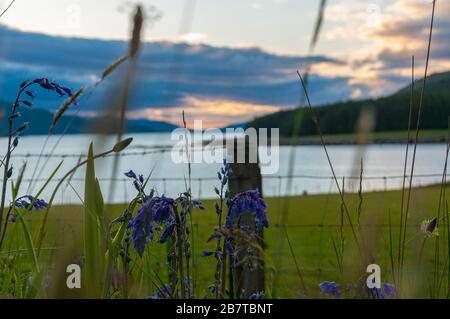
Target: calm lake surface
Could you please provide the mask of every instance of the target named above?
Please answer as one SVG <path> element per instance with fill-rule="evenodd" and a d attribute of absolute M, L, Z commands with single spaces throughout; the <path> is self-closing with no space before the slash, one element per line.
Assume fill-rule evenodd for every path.
<path fill-rule="evenodd" d="M 160 194 L 175 196 L 186 189 L 185 183 L 188 173 L 187 164 L 176 164 L 172 161 L 170 152 L 164 151 L 169 146 L 174 144 L 169 134 L 149 133 L 151 134 L 133 134 L 134 140 L 131 146 L 124 151 L 119 161 L 119 173 L 112 176 L 113 157 L 96 160 L 96 171 L 106 201 L 118 203 L 129 201 L 135 194 L 132 184 L 122 173 L 131 169 L 146 176 L 152 172 L 150 185 Z M 96 154 L 112 147 L 115 143 L 116 137 L 102 137 L 91 135 L 68 135 L 59 140 L 59 136 L 50 137 L 43 152 L 48 155 L 56 145 L 53 157 L 42 157 L 37 170 L 38 156 L 46 139 L 46 136 L 32 136 L 22 138 L 12 160 L 14 167 L 13 177 L 17 177 L 20 168 L 26 160 L 27 167 L 20 194 L 35 194 L 58 164 L 63 159 L 62 167 L 56 176 L 56 181 L 52 182 L 41 197 L 47 199 L 55 186 L 57 179 L 61 177 L 77 163 L 79 154 L 87 154 L 89 143 L 93 141 Z M 327 147 L 337 175 L 340 180 L 345 176 L 345 187 L 347 191 L 357 191 L 360 181 L 349 176 L 359 176 L 361 157 L 364 163 L 363 191 L 401 188 L 406 145 L 370 145 L 363 148 L 351 145 Z M 292 146 L 281 146 L 279 154 L 280 165 L 277 174 L 267 174 L 267 169 L 262 168 L 263 178 L 263 191 L 265 196 L 293 195 L 306 193 L 311 194 L 336 192 L 334 181 L 330 178 L 331 171 L 322 146 L 295 146 L 295 164 L 292 183 L 288 190 L 288 166 L 290 154 L 292 150 Z M 446 157 L 446 146 L 441 144 L 418 145 L 414 182 L 415 186 L 440 183 Z M 199 198 L 213 198 L 219 164 L 192 164 L 192 193 Z M 83 167 L 74 176 L 69 186 L 67 182 L 57 196 L 57 203 L 79 203 L 84 196 L 83 180 L 85 171 Z M 0 138 L 0 146 L 2 157 L 6 149 L 6 138 Z M 115 179 L 113 192 L 110 178 Z M 30 183 L 34 171 L 35 183 Z"/>

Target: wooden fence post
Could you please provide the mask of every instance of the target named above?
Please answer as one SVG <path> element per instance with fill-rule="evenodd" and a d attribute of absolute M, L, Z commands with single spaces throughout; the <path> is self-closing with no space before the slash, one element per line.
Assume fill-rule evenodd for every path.
<path fill-rule="evenodd" d="M 257 152 L 258 146 L 256 141 L 253 141 L 247 137 L 234 140 L 234 146 L 232 149 L 228 148 L 228 156 L 231 157 L 230 163 L 233 173 L 230 177 L 229 182 L 229 188 L 230 196 L 249 190 L 259 189 L 262 195 L 262 179 Z M 234 269 L 234 282 L 235 296 L 238 298 L 249 298 L 251 294 L 264 291 L 264 270 L 265 266 L 264 261 L 264 254 L 255 252 L 257 258 L 256 267 L 252 267 L 247 263 L 243 263 Z M 248 213 L 243 213 L 239 221 L 239 226 L 246 226 L 255 231 L 255 227 L 254 214 Z M 247 253 L 247 248 L 243 242 L 238 242 L 235 247 L 238 252 L 238 261 L 243 259 Z M 258 234 L 258 244 L 264 249 L 263 231 L 261 230 Z M 250 154 L 257 155 L 252 157 Z"/>

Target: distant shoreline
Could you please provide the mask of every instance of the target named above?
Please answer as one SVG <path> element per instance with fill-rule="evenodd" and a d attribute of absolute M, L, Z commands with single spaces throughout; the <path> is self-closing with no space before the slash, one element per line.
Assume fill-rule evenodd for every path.
<path fill-rule="evenodd" d="M 397 144 L 402 144 L 404 145 L 408 143 L 408 138 L 370 138 L 366 140 L 362 143 L 355 138 L 337 138 L 330 136 L 332 137 L 324 137 L 324 140 L 327 145 L 350 145 L 367 144 L 372 145 Z M 293 142 L 293 139 L 288 137 L 280 137 L 280 145 L 286 146 L 295 145 L 321 145 L 321 141 L 319 137 L 315 136 L 313 137 L 300 138 L 295 142 Z M 422 137 L 424 138 L 419 138 L 418 143 L 421 144 L 447 144 L 447 137 Z M 414 139 L 409 139 L 409 144 L 414 144 Z"/>
<path fill-rule="evenodd" d="M 357 145 L 361 144 L 378 145 L 403 145 L 407 144 L 408 140 L 406 137 L 401 137 L 401 135 L 407 135 L 402 131 L 397 132 L 376 132 L 372 134 L 375 135 L 362 140 L 363 142 L 354 134 L 347 134 L 325 135 L 324 140 L 327 145 Z M 446 131 L 444 136 L 444 130 L 428 131 L 426 130 L 421 132 L 422 137 L 419 136 L 418 144 L 446 144 L 447 142 Z M 294 143 L 292 137 L 287 137 L 283 136 L 279 137 L 279 145 L 285 146 L 296 145 L 309 145 L 313 146 L 322 144 L 319 136 L 315 135 L 313 136 L 304 136 L 296 139 Z M 170 132 L 164 131 L 158 132 L 126 132 L 126 136 L 137 136 L 149 134 L 170 134 Z M 30 137 L 45 138 L 49 136 L 46 134 L 28 134 L 23 136 L 25 138 Z M 96 133 L 70 133 L 64 135 L 69 136 L 97 135 L 100 133 Z M 409 143 L 414 145 L 414 138 L 410 138 Z M 6 139 L 5 136 L 0 135 L 0 139 Z M 271 144 L 270 137 L 267 142 L 269 146 Z M 60 134 L 53 134 L 53 136 L 57 136 Z M 415 133 L 414 131 L 411 135 L 412 137 Z M 115 134 L 110 134 L 111 136 L 115 136 Z"/>

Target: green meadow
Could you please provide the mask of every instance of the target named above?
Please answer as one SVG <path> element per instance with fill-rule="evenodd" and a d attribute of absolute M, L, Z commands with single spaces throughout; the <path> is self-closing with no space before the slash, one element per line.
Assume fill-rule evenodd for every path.
<path fill-rule="evenodd" d="M 343 285 L 356 283 L 364 265 L 356 263 L 357 251 L 347 219 L 342 214 L 340 196 L 335 194 L 281 198 L 267 198 L 270 227 L 264 233 L 265 244 L 266 294 L 270 297 L 299 298 L 324 297 L 319 293 L 318 284 L 323 281 L 336 281 Z M 350 212 L 354 226 L 358 228 L 366 243 L 365 248 L 371 262 L 381 265 L 383 282 L 393 282 L 390 252 L 390 238 L 392 238 L 393 258 L 396 259 L 401 191 L 362 193 L 362 198 L 357 194 L 345 194 L 345 200 Z M 433 277 L 435 244 L 439 239 L 441 250 L 441 263 L 446 264 L 448 257 L 444 242 L 447 224 L 445 220 L 437 225 L 441 236 L 425 240 L 420 230 L 420 223 L 437 215 L 440 192 L 440 186 L 413 189 L 406 245 L 405 282 L 411 297 L 429 296 L 428 288 L 421 281 Z M 54 206 L 49 217 L 45 242 L 40 261 L 54 279 L 58 277 L 53 273 L 63 259 L 64 265 L 82 259 L 83 206 Z M 192 253 L 193 259 L 193 277 L 195 296 L 199 298 L 208 297 L 208 288 L 214 281 L 215 257 L 201 257 L 202 251 L 215 251 L 215 245 L 207 242 L 218 219 L 214 209 L 214 201 L 204 201 L 206 210 L 193 212 L 192 219 L 194 232 Z M 153 293 L 158 280 L 165 281 L 167 276 L 166 245 L 150 243 L 146 249 L 147 258 L 133 257 L 132 267 L 141 268 L 132 297 L 143 298 Z M 1 259 L 12 261 L 27 261 L 27 251 L 20 226 L 17 222 L 10 228 L 10 241 L 5 244 Z M 342 227 L 345 240 L 342 272 L 332 243 L 339 235 Z M 34 212 L 26 216 L 31 233 L 36 235 L 42 214 Z M 105 206 L 110 220 L 124 212 L 126 205 Z M 445 294 L 449 274 L 443 273 L 441 277 L 442 294 Z M 60 288 L 58 295 L 76 297 L 79 293 Z M 420 269 L 417 265 L 417 249 L 423 246 Z M 289 212 L 284 221 L 287 228 L 279 227 L 284 210 Z M 361 204 L 360 222 L 357 226 L 358 208 Z M 49 287 L 47 292 L 51 297 L 54 287 Z"/>

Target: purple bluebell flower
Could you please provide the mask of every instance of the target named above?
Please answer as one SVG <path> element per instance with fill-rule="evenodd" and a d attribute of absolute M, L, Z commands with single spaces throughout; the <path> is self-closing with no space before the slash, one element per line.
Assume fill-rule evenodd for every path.
<path fill-rule="evenodd" d="M 237 257 L 235 254 L 235 250 L 234 246 L 232 242 L 232 238 L 228 237 L 224 239 L 225 248 L 226 252 L 230 259 L 230 266 L 234 267 L 236 263 Z"/>
<path fill-rule="evenodd" d="M 36 198 L 30 195 L 28 195 L 20 198 L 15 201 L 15 206 L 18 208 L 22 208 L 26 209 L 30 211 L 34 208 L 37 212 L 48 207 L 48 205 L 45 200 Z"/>
<path fill-rule="evenodd" d="M 127 171 L 129 172 L 124 173 L 124 175 L 133 180 L 133 185 L 138 192 L 143 193 L 144 183 L 144 179 L 143 175 L 139 175 L 139 177 L 133 170 Z M 152 197 L 154 196 L 149 196 Z"/>
<path fill-rule="evenodd" d="M 388 283 L 384 283 L 382 286 L 383 291 L 385 295 L 385 296 L 390 297 L 394 297 L 396 294 L 396 289 L 395 285 Z"/>
<path fill-rule="evenodd" d="M 133 229 L 132 239 L 134 244 L 135 249 L 142 258 L 147 240 L 154 240 L 155 224 L 160 226 L 164 224 L 166 225 L 166 229 L 160 239 L 165 241 L 170 236 L 172 236 L 175 225 L 176 204 L 173 199 L 162 196 L 163 197 L 154 197 L 147 200 L 139 210 L 135 218 L 132 220 L 130 225 Z"/>
<path fill-rule="evenodd" d="M 387 297 L 394 297 L 396 294 L 396 287 L 392 284 L 387 283 L 383 283 L 381 287 L 382 288 L 374 288 L 370 289 L 370 292 L 373 298 L 381 299 L 385 299 Z"/>
<path fill-rule="evenodd" d="M 250 295 L 249 299 L 256 300 L 265 299 L 265 292 L 263 291 L 259 291 L 261 292 L 257 292 Z"/>
<path fill-rule="evenodd" d="M 10 179 L 13 173 L 13 167 L 12 166 L 8 169 L 6 177 L 9 179 L 9 177 Z"/>
<path fill-rule="evenodd" d="M 125 177 L 126 176 L 130 178 L 136 179 L 137 177 L 135 173 L 131 170 L 130 171 L 125 173 Z"/>
<path fill-rule="evenodd" d="M 257 236 L 258 235 L 254 232 L 250 232 L 247 236 L 248 240 L 250 240 L 250 241 L 256 238 Z"/>
<path fill-rule="evenodd" d="M 159 288 L 154 296 L 150 296 L 146 298 L 148 299 L 170 299 L 173 293 L 173 289 L 171 284 L 168 284 L 163 287 Z"/>
<path fill-rule="evenodd" d="M 33 99 L 37 96 L 34 94 L 35 93 L 29 90 L 28 90 L 24 92 L 27 94 L 25 95 L 27 95 Z"/>
<path fill-rule="evenodd" d="M 66 96 L 70 97 L 73 96 L 73 91 L 70 89 L 66 87 L 62 86 L 57 83 L 53 82 L 51 82 L 46 78 L 39 78 L 29 82 L 24 82 L 22 87 L 21 88 L 35 84 L 36 84 L 40 85 L 43 89 L 57 93 L 60 96 Z M 26 93 L 29 96 L 33 98 L 35 97 L 33 92 L 27 90 Z"/>
<path fill-rule="evenodd" d="M 222 180 L 222 184 L 223 186 L 227 185 L 228 181 L 228 177 L 226 176 L 224 176 Z"/>
<path fill-rule="evenodd" d="M 340 285 L 334 282 L 330 282 L 327 281 L 320 283 L 319 286 L 320 289 L 322 294 L 325 294 L 330 295 L 337 299 L 340 298 Z"/>
<path fill-rule="evenodd" d="M 18 145 L 19 141 L 19 137 L 17 135 L 14 139 L 12 144 L 15 149 Z"/>
<path fill-rule="evenodd" d="M 202 202 L 201 202 L 197 200 L 192 200 L 192 205 L 196 208 L 202 210 L 206 209 L 205 208 Z"/>
<path fill-rule="evenodd" d="M 53 86 L 51 84 L 48 80 L 49 79 L 44 78 L 34 79 L 33 83 L 35 83 L 39 84 L 42 88 L 50 91 L 54 90 Z"/>
<path fill-rule="evenodd" d="M 32 107 L 33 105 L 33 103 L 25 100 L 21 101 L 21 103 L 29 107 Z"/>
<path fill-rule="evenodd" d="M 383 292 L 381 288 L 371 288 L 369 291 L 373 298 L 380 299 L 384 299 L 384 297 Z"/>
<path fill-rule="evenodd" d="M 192 296 L 193 294 L 193 288 L 192 277 L 190 276 L 186 276 L 184 280 L 185 280 L 185 295 L 188 296 Z"/>
<path fill-rule="evenodd" d="M 214 255 L 214 252 L 212 251 L 203 251 L 202 253 L 202 257 L 209 257 Z"/>
<path fill-rule="evenodd" d="M 64 92 L 70 97 L 74 95 L 72 90 L 69 88 L 65 87 L 61 87 Z"/>
<path fill-rule="evenodd" d="M 165 243 L 169 237 L 172 237 L 173 235 L 176 224 L 175 222 L 172 222 L 168 225 L 167 225 L 164 231 L 160 237 L 159 243 Z"/>
<path fill-rule="evenodd" d="M 225 241 L 225 247 L 226 251 L 229 256 L 234 256 L 234 249 L 233 245 L 231 241 L 231 238 L 227 238 Z"/>
<path fill-rule="evenodd" d="M 267 204 L 261 196 L 259 190 L 250 190 L 245 192 L 235 195 L 233 199 L 229 199 L 227 202 L 228 209 L 227 220 L 227 226 L 230 227 L 235 224 L 239 216 L 243 213 L 255 213 L 255 220 L 257 231 L 262 230 L 263 227 L 269 227 L 269 221 L 267 215 Z"/>
<path fill-rule="evenodd" d="M 163 196 L 161 197 L 155 197 L 151 206 L 153 210 L 153 221 L 160 224 L 165 222 L 168 223 L 174 221 L 174 217 L 176 213 L 176 204 L 174 199 Z"/>

